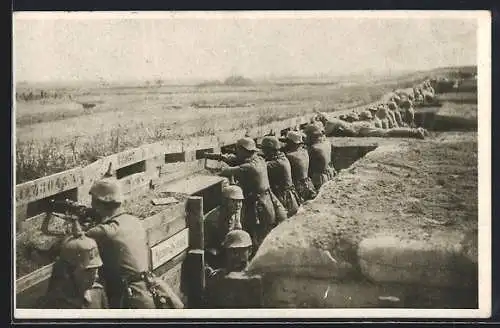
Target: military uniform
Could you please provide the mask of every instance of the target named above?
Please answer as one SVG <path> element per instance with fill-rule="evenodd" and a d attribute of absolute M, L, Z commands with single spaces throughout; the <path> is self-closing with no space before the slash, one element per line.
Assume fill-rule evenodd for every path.
<path fill-rule="evenodd" d="M 149 267 L 149 251 L 146 233 L 140 220 L 135 216 L 124 213 L 118 213 L 110 217 L 106 218 L 103 222 L 88 230 L 86 234 L 97 242 L 103 262 L 101 273 L 109 302 L 111 308 L 156 309 L 158 304 L 153 294 L 152 285 L 146 278 L 150 278 Z M 116 181 L 105 179 L 97 182 L 90 190 L 90 194 L 101 201 L 121 203 L 121 192 Z M 161 285 L 159 288 L 166 293 L 167 303 L 175 307 L 183 307 L 177 296 L 172 293 L 168 286 Z"/>
<path fill-rule="evenodd" d="M 108 308 L 108 300 L 103 286 L 99 283 L 95 282 L 89 290 L 87 290 L 83 296 L 79 295 L 75 295 L 71 293 L 72 289 L 71 285 L 61 285 L 59 288 L 50 290 L 49 291 L 46 297 L 42 302 L 41 308 L 54 309 L 104 309 Z"/>
<path fill-rule="evenodd" d="M 255 153 L 256 149 L 255 144 L 252 139 L 247 138 L 238 140 L 242 148 L 244 145 L 254 152 L 251 156 L 245 159 L 242 164 L 231 168 L 231 173 L 239 183 L 239 185 L 243 190 L 244 197 L 242 219 L 243 229 L 249 232 L 253 239 L 253 245 L 257 249 L 267 234 L 280 222 L 287 219 L 286 210 L 271 190 L 267 170 L 267 165 L 264 159 Z"/>
<path fill-rule="evenodd" d="M 146 287 L 145 283 L 138 278 L 141 272 L 146 272 L 149 268 L 149 250 L 147 247 L 147 242 L 146 233 L 139 219 L 131 215 L 122 213 L 109 218 L 102 223 L 87 231 L 87 235 L 97 240 L 104 263 L 102 270 L 102 274 L 108 294 L 111 308 L 155 308 L 154 302 Z"/>
<path fill-rule="evenodd" d="M 245 256 L 244 258 L 238 258 L 239 266 L 234 266 L 229 263 L 223 267 L 215 270 L 208 266 L 205 267 L 205 277 L 206 281 L 205 298 L 208 308 L 223 308 L 246 307 L 245 300 L 248 300 L 248 295 L 244 295 L 238 287 L 231 284 L 231 280 L 235 278 L 239 280 L 244 273 L 249 259 Z M 222 245 L 227 251 L 235 248 L 251 250 L 252 245 L 252 241 L 250 236 L 247 232 L 240 230 L 233 230 L 226 235 Z"/>
<path fill-rule="evenodd" d="M 311 179 L 308 175 L 309 165 L 309 155 L 306 149 L 300 146 L 292 151 L 286 151 L 286 156 L 288 159 L 290 164 L 292 180 L 301 202 L 307 201 L 316 197 L 316 191 Z M 302 145 L 302 135 L 292 131 L 287 134 L 287 139 L 295 144 Z"/>
<path fill-rule="evenodd" d="M 336 174 L 336 172 L 332 165 L 331 161 L 332 151 L 332 147 L 330 143 L 326 140 L 320 140 L 319 142 L 317 141 L 311 143 L 308 150 L 310 159 L 309 174 L 314 185 L 317 191 L 326 182 L 332 179 Z M 317 136 L 321 132 L 313 127 L 307 130 L 307 134 L 312 136 Z"/>
<path fill-rule="evenodd" d="M 281 203 L 285 208 L 287 212 L 287 216 L 289 217 L 297 213 L 301 200 L 295 189 L 292 178 L 291 171 L 291 165 L 288 159 L 283 152 L 279 151 L 279 141 L 274 137 L 265 137 L 262 143 L 262 147 L 270 147 L 275 152 L 270 155 L 267 155 L 266 160 L 270 185 L 273 192 Z"/>
<path fill-rule="evenodd" d="M 99 253 L 97 244 L 94 240 L 85 236 L 77 220 L 73 221 L 73 233 L 62 241 L 59 256 L 54 264 L 49 282 L 47 293 L 41 301 L 41 308 L 58 309 L 103 309 L 108 308 L 108 302 L 106 294 L 102 285 L 96 281 L 95 275 L 97 268 L 101 267 L 103 263 Z M 76 275 L 77 270 L 84 275 Z M 79 281 L 74 280 L 79 278 L 84 280 Z"/>
<path fill-rule="evenodd" d="M 205 249 L 208 252 L 207 261 L 219 266 L 220 253 L 220 248 L 227 233 L 233 230 L 243 229 L 241 222 L 241 207 L 235 211 L 229 208 L 226 202 L 222 204 L 219 216 L 211 216 L 204 221 L 205 239 L 204 237 Z M 241 188 L 235 185 L 231 185 L 223 188 L 223 195 L 226 200 L 230 199 L 234 201 L 243 202 L 244 198 Z"/>

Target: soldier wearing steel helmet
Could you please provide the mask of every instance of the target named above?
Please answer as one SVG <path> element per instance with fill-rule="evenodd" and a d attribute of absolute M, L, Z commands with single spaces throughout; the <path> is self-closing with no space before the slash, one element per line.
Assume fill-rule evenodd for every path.
<path fill-rule="evenodd" d="M 41 304 L 42 308 L 61 309 L 101 309 L 108 308 L 108 301 L 104 288 L 98 281 L 98 270 L 102 265 L 102 260 L 100 256 L 97 244 L 93 239 L 86 237 L 81 229 L 77 220 L 73 221 L 73 233 L 62 241 L 60 248 L 60 254 L 54 265 L 47 292 Z"/>
<path fill-rule="evenodd" d="M 410 127 L 415 127 L 415 112 L 413 107 L 413 103 L 410 99 L 406 99 L 401 103 L 402 115 L 403 121 Z"/>
<path fill-rule="evenodd" d="M 297 213 L 301 200 L 295 189 L 292 178 L 291 165 L 287 157 L 280 149 L 282 148 L 279 139 L 273 136 L 266 136 L 262 141 L 261 147 L 267 164 L 268 173 L 271 189 L 286 210 L 288 218 L 289 217 Z"/>
<path fill-rule="evenodd" d="M 405 127 L 406 125 L 403 120 L 401 113 L 401 111 L 397 104 L 394 102 L 389 102 L 387 105 L 388 109 L 391 111 L 394 117 L 394 119 L 397 125 L 397 127 Z"/>
<path fill-rule="evenodd" d="M 317 192 L 324 183 L 332 179 L 336 174 L 332 161 L 332 146 L 328 140 L 324 139 L 324 133 L 314 125 L 309 125 L 306 129 L 308 151 L 310 160 L 309 175 Z"/>
<path fill-rule="evenodd" d="M 371 115 L 372 118 L 371 121 L 370 121 L 375 128 L 382 128 L 382 123 L 379 118 L 375 115 L 378 110 L 379 109 L 375 106 L 370 106 L 368 109 L 368 111 Z"/>
<path fill-rule="evenodd" d="M 230 185 L 223 188 L 223 198 L 219 215 L 210 217 L 204 221 L 205 235 L 205 248 L 207 251 L 207 262 L 214 265 L 218 266 L 218 260 L 220 257 L 222 242 L 227 233 L 233 230 L 243 229 L 241 222 L 241 214 L 244 197 L 242 189 L 236 185 Z"/>
<path fill-rule="evenodd" d="M 309 167 L 309 155 L 307 150 L 303 146 L 303 135 L 295 131 L 289 131 L 285 139 L 286 146 L 284 147 L 284 151 L 290 163 L 292 180 L 298 195 L 301 203 L 308 200 L 315 198 L 317 194 L 311 179 L 308 175 Z"/>
<path fill-rule="evenodd" d="M 242 138 L 237 141 L 235 155 L 226 158 L 216 154 L 206 154 L 206 158 L 225 161 L 230 166 L 222 170 L 221 175 L 228 177 L 234 177 L 243 191 L 244 196 L 243 217 L 242 223 L 243 227 L 253 238 L 254 251 L 256 251 L 267 234 L 271 230 L 280 222 L 286 219 L 286 212 L 270 188 L 267 166 L 265 160 L 257 154 L 258 150 L 254 140 L 250 138 Z"/>
<path fill-rule="evenodd" d="M 205 266 L 206 286 L 206 297 L 207 305 L 212 308 L 227 307 L 235 304 L 226 304 L 225 299 L 226 297 L 224 285 L 224 278 L 235 273 L 241 273 L 246 269 L 252 250 L 252 238 L 245 230 L 232 230 L 226 235 L 222 243 L 223 250 L 224 264 L 220 269 L 214 269 L 209 266 Z"/>
<path fill-rule="evenodd" d="M 138 217 L 121 212 L 121 204 L 123 200 L 121 190 L 117 180 L 113 178 L 106 178 L 95 182 L 89 191 L 92 198 L 92 207 L 98 214 L 101 220 L 99 224 L 88 230 L 86 234 L 97 241 L 103 262 L 102 275 L 111 308 L 157 308 L 166 307 L 183 308 L 182 302 L 164 282 L 160 285 L 155 281 L 151 281 L 152 274 L 149 270 L 149 251 L 146 233 Z"/>

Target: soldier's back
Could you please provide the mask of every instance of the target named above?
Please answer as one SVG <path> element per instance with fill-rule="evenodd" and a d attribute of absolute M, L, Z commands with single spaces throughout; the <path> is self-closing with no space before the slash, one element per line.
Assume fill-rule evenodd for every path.
<path fill-rule="evenodd" d="M 146 232 L 139 218 L 129 214 L 122 213 L 104 224 L 116 225 L 106 242 L 106 247 L 101 250 L 104 266 L 108 267 L 112 266 L 123 274 L 133 274 L 147 270 L 149 266 L 148 259 L 147 237 Z"/>
<path fill-rule="evenodd" d="M 292 180 L 296 181 L 307 178 L 308 174 L 309 166 L 309 155 L 306 149 L 302 148 L 302 147 L 294 151 L 286 153 L 286 155 L 290 163 L 291 168 Z"/>
<path fill-rule="evenodd" d="M 261 157 L 255 154 L 246 160 L 240 167 L 240 172 L 238 176 L 242 188 L 245 195 L 252 194 L 260 193 L 269 189 L 270 187 L 266 161 Z"/>
<path fill-rule="evenodd" d="M 314 144 L 310 146 L 309 150 L 310 164 L 310 172 L 324 172 L 328 167 L 331 161 L 331 150 L 332 146 L 329 142 L 325 140 Z"/>
<path fill-rule="evenodd" d="M 274 187 L 272 188 L 283 187 L 293 186 L 291 171 L 291 166 L 290 162 L 286 156 L 281 152 L 277 157 L 267 162 L 268 170 L 268 174 L 270 185 Z"/>

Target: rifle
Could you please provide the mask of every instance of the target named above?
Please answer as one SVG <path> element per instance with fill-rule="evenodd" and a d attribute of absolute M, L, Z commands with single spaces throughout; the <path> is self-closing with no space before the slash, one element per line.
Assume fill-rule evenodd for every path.
<path fill-rule="evenodd" d="M 87 230 L 97 225 L 99 216 L 96 211 L 92 208 L 86 206 L 77 202 L 66 199 L 64 200 L 51 200 L 47 211 L 47 215 L 42 225 L 42 231 L 47 234 L 55 234 L 48 230 L 49 223 L 53 213 L 60 213 L 64 215 L 58 217 L 70 222 L 77 219 L 83 230 Z"/>

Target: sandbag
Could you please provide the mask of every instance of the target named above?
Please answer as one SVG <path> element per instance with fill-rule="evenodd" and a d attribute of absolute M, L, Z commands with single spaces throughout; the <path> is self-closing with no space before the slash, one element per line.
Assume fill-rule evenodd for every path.
<path fill-rule="evenodd" d="M 387 282 L 408 284 L 416 284 L 426 286 L 451 287 L 468 287 L 470 283 L 475 281 L 474 272 L 478 268 L 462 252 L 461 240 L 464 236 L 457 233 L 439 237 L 443 239 L 439 242 L 432 242 L 428 240 L 404 240 L 391 236 L 382 236 L 364 239 L 359 245 L 358 252 L 360 267 L 363 274 L 374 281 L 381 283 Z"/>

